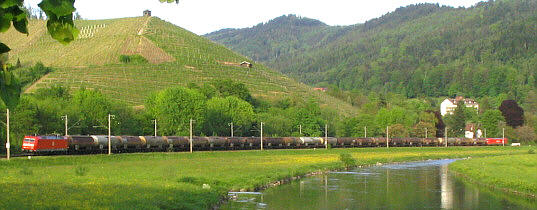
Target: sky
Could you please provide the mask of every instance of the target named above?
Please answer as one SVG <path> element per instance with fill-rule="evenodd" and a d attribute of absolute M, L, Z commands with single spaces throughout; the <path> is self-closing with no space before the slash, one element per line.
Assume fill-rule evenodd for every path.
<path fill-rule="evenodd" d="M 319 20 L 329 25 L 350 25 L 364 22 L 371 19 L 379 17 L 400 7 L 418 3 L 437 3 L 457 7 L 471 7 L 481 0 L 349 0 L 228 0 L 180 0 L 180 4 L 170 3 L 161 3 L 157 0 L 76 0 L 75 5 L 79 14 L 85 19 L 104 19 L 141 16 L 143 11 L 147 9 L 151 10 L 153 15 L 200 35 L 226 28 L 241 28 L 250 27 L 286 14 L 293 14 Z M 35 8 L 41 0 L 26 0 L 25 3 Z"/>

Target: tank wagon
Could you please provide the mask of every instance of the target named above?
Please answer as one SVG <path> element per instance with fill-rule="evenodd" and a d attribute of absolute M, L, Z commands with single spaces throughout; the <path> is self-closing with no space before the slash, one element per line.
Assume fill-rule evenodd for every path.
<path fill-rule="evenodd" d="M 88 136 L 24 136 L 22 150 L 29 152 L 57 152 L 80 153 L 104 153 L 108 151 L 108 136 L 104 135 L 92 135 Z M 385 137 L 370 137 L 366 138 L 350 137 L 344 137 L 338 138 L 330 137 L 326 138 L 320 137 L 263 137 L 263 148 L 272 149 L 319 148 L 322 148 L 329 145 L 334 148 L 369 147 L 385 147 L 387 142 Z M 179 136 L 111 136 L 110 141 L 110 146 L 113 152 L 139 152 L 162 151 L 185 151 L 190 149 L 190 141 L 189 137 Z M 261 137 L 193 137 L 192 142 L 193 150 L 232 150 L 259 149 L 261 146 Z M 389 138 L 388 143 L 390 147 L 410 147 L 433 146 L 446 146 L 446 140 L 443 138 Z M 480 138 L 476 139 L 460 138 L 448 138 L 447 141 L 447 146 L 475 146 L 500 145 L 507 144 L 508 139 L 496 138 Z"/>

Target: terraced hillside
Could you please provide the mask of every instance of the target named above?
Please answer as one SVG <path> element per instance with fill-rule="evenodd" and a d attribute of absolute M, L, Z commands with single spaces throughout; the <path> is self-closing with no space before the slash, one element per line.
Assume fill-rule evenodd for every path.
<path fill-rule="evenodd" d="M 19 58 L 23 62 L 35 62 L 40 61 L 47 65 L 68 67 L 117 63 L 119 54 L 146 54 L 155 53 L 155 47 L 144 36 L 138 36 L 138 32 L 146 26 L 148 18 L 126 18 L 125 19 L 90 21 L 78 21 L 77 26 L 81 31 L 79 39 L 68 45 L 63 45 L 52 39 L 46 33 L 45 22 L 39 20 L 31 21 L 29 25 L 30 35 L 29 37 L 24 36 L 12 30 L 2 37 L 10 46 L 14 50 L 10 53 L 12 58 Z M 165 52 L 161 51 L 156 53 L 161 57 L 165 57 Z M 168 61 L 173 57 L 168 56 Z"/>
<path fill-rule="evenodd" d="M 286 97 L 318 98 L 323 106 L 334 107 L 344 114 L 353 113 L 355 109 L 350 105 L 288 78 L 255 62 L 252 68 L 242 67 L 238 64 L 243 61 L 253 62 L 218 44 L 155 17 L 138 17 L 121 19 L 90 21 L 78 21 L 77 25 L 81 30 L 80 38 L 71 44 L 64 46 L 52 40 L 46 33 L 44 21 L 32 21 L 30 25 L 31 35 L 27 37 L 13 31 L 0 35 L 0 39 L 6 42 L 13 50 L 10 55 L 10 62 L 14 63 L 18 58 L 25 65 L 40 61 L 57 69 L 26 90 L 30 92 L 37 88 L 57 84 L 62 84 L 74 88 L 82 87 L 99 89 L 117 100 L 124 101 L 131 105 L 141 105 L 149 94 L 167 87 L 178 85 L 185 85 L 191 82 L 201 84 L 216 79 L 224 79 L 228 78 L 245 83 L 255 96 L 271 100 Z M 125 64 L 118 62 L 121 54 L 138 54 L 143 56 L 150 62 L 145 64 Z"/>

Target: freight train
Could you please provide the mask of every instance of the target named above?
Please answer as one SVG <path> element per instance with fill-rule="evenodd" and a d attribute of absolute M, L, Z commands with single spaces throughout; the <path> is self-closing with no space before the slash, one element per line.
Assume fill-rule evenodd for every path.
<path fill-rule="evenodd" d="M 103 153 L 108 151 L 108 136 L 102 135 L 93 135 L 89 136 L 25 136 L 23 140 L 22 150 L 26 152 L 39 153 Z M 336 138 L 330 137 L 326 138 L 316 137 L 263 137 L 263 148 L 274 149 L 317 148 L 329 146 L 335 148 L 364 147 L 386 147 L 387 141 L 385 137 L 376 137 L 362 138 L 348 137 Z M 190 141 L 189 137 L 176 136 L 111 136 L 110 141 L 111 150 L 116 153 L 127 152 L 172 151 L 185 151 L 190 149 Z M 224 150 L 259 149 L 261 146 L 261 137 L 192 137 L 192 146 L 193 150 Z M 446 142 L 444 138 L 388 138 L 389 147 L 432 146 L 445 146 Z M 499 145 L 507 144 L 508 139 L 498 138 L 480 138 L 476 139 L 460 138 L 447 138 L 447 146 L 476 146 Z"/>

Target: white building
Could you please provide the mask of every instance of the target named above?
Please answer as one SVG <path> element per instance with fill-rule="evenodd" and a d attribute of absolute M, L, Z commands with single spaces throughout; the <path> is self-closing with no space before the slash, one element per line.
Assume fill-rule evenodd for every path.
<path fill-rule="evenodd" d="M 456 108 L 458 103 L 463 102 L 467 108 L 468 107 L 474 108 L 477 110 L 479 109 L 479 105 L 478 104 L 475 100 L 471 99 L 466 99 L 461 96 L 458 96 L 454 99 L 446 98 L 441 104 L 440 111 L 442 116 L 444 116 L 447 114 L 453 114 Z"/>
<path fill-rule="evenodd" d="M 465 137 L 468 138 L 481 138 L 482 134 L 482 133 L 481 129 L 477 129 L 475 124 L 470 123 L 465 126 Z"/>

